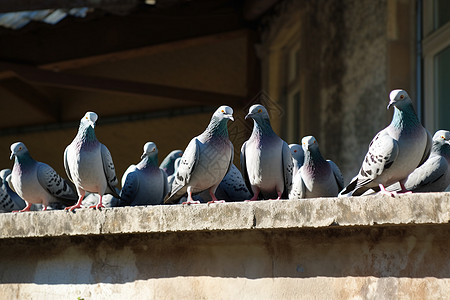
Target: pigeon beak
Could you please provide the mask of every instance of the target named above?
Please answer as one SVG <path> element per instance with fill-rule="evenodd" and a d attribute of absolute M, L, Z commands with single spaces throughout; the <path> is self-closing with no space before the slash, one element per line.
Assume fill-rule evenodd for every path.
<path fill-rule="evenodd" d="M 251 118 L 253 115 L 252 113 L 248 113 L 245 117 L 245 119 Z"/>
<path fill-rule="evenodd" d="M 11 153 L 10 158 L 11 161 L 14 157 L 15 156 L 14 153 Z"/>
<path fill-rule="evenodd" d="M 146 153 L 143 153 L 140 158 L 143 159 L 146 155 Z"/>
<path fill-rule="evenodd" d="M 389 108 L 394 105 L 395 101 L 390 101 L 387 107 L 387 109 L 391 109 Z"/>
<path fill-rule="evenodd" d="M 234 121 L 234 119 L 232 115 L 230 115 L 232 114 L 228 115 L 228 118 L 232 121 Z"/>

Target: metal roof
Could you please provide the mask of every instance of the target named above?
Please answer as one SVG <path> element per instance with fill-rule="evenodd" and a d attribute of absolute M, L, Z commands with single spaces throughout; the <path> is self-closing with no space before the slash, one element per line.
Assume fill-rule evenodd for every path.
<path fill-rule="evenodd" d="M 67 16 L 71 16 L 83 18 L 93 9 L 86 7 L 80 7 L 82 8 L 62 9 L 50 9 L 31 11 L 24 11 L 18 12 L 4 13 L 0 14 L 0 26 L 16 30 L 22 28 L 32 21 L 36 21 L 43 22 L 54 25 L 59 22 Z"/>

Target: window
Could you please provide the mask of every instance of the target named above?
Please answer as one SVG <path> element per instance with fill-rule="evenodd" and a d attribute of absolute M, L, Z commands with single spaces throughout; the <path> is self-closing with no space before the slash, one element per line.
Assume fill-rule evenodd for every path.
<path fill-rule="evenodd" d="M 450 119 L 448 116 L 450 113 L 450 1 L 446 0 L 424 0 L 424 36 L 423 45 L 424 67 L 425 101 L 425 125 L 432 133 L 440 129 L 445 129 L 450 130 Z"/>

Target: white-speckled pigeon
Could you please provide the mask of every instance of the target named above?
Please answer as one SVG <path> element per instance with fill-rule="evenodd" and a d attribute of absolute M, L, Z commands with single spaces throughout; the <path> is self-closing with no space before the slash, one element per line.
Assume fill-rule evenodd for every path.
<path fill-rule="evenodd" d="M 218 201 L 215 195 L 216 189 L 228 171 L 233 161 L 233 146 L 229 138 L 227 124 L 229 120 L 234 120 L 232 115 L 233 111 L 231 107 L 227 106 L 220 106 L 214 113 L 208 126 L 204 132 L 191 140 L 184 152 L 173 183 L 171 192 L 164 200 L 165 203 L 175 203 L 186 193 L 188 194 L 187 203 L 199 203 L 192 199 L 192 194 L 198 193 L 208 189 L 213 201 Z"/>
<path fill-rule="evenodd" d="M 450 161 L 450 132 L 446 130 L 439 130 L 434 134 L 430 157 L 420 166 L 413 171 L 408 177 L 404 185 L 405 188 L 413 192 L 443 192 L 450 184 L 450 171 L 449 167 Z M 401 186 L 397 183 L 386 188 L 387 191 L 392 191 L 396 192 L 401 190 Z"/>
<path fill-rule="evenodd" d="M 250 200 L 257 200 L 260 193 L 264 199 L 274 198 L 281 199 L 282 197 L 287 198 L 292 185 L 293 164 L 291 152 L 288 144 L 277 135 L 273 130 L 271 126 L 268 113 L 264 106 L 256 104 L 250 107 L 249 112 L 245 118 L 252 118 L 254 122 L 253 130 L 249 139 L 242 145 L 241 152 L 241 167 L 242 173 L 247 185 L 253 191 L 253 196 Z"/>
<path fill-rule="evenodd" d="M 289 195 L 289 199 L 313 198 L 322 197 L 336 197 L 344 185 L 344 179 L 340 170 L 335 163 L 330 160 L 325 160 L 320 152 L 318 143 L 313 136 L 307 136 L 302 139 L 302 145 L 304 152 L 304 162 L 298 173 L 293 177 L 293 186 Z"/>
<path fill-rule="evenodd" d="M 405 90 L 393 90 L 390 94 L 390 101 L 387 109 L 394 105 L 394 112 L 391 124 L 378 133 L 371 142 L 359 172 L 352 180 L 346 188 L 340 192 L 339 196 L 357 196 L 362 194 L 369 189 L 394 196 L 394 194 L 386 191 L 385 187 L 397 182 L 402 186 L 402 192 L 407 192 L 404 186 L 407 176 L 417 167 L 426 161 L 430 153 L 431 145 L 431 137 L 429 133 L 421 124 L 416 115 L 410 98 Z"/>
<path fill-rule="evenodd" d="M 86 192 L 96 193 L 100 195 L 100 202 L 91 208 L 102 208 L 102 196 L 106 193 L 111 194 L 117 198 L 119 198 L 114 186 L 118 183 L 112 158 L 110 153 L 106 146 L 99 142 L 96 137 L 94 128 L 98 117 L 96 113 L 92 112 L 87 112 L 81 120 L 77 134 L 72 143 L 67 146 L 64 153 L 64 167 L 69 178 L 75 185 L 79 196 L 77 204 L 66 209 L 71 211 L 80 207 Z"/>
<path fill-rule="evenodd" d="M 133 165 L 129 167 L 124 177 L 122 178 L 123 186 L 120 194 L 122 206 L 153 205 L 162 204 L 164 198 L 168 192 L 168 185 L 166 173 L 158 167 L 158 150 L 156 144 L 152 142 L 148 142 L 143 146 L 144 151 L 141 157 L 141 161 L 137 165 Z"/>
<path fill-rule="evenodd" d="M 289 144 L 289 148 L 290 148 L 293 161 L 293 177 L 295 176 L 300 169 L 303 164 L 304 160 L 304 152 L 302 146 L 298 144 Z"/>
<path fill-rule="evenodd" d="M 49 204 L 55 202 L 59 202 L 65 205 L 71 205 L 76 201 L 77 195 L 68 184 L 48 165 L 33 159 L 25 145 L 21 142 L 17 142 L 11 145 L 11 159 L 15 156 L 15 160 L 11 175 L 9 176 L 10 180 L 9 184 L 14 191 L 27 203 L 26 207 L 19 211 L 29 211 L 32 204 L 42 204 L 45 211 Z"/>
<path fill-rule="evenodd" d="M 182 156 L 183 152 L 182 150 L 173 150 L 167 155 L 161 163 L 159 167 L 166 172 L 167 176 L 169 176 L 173 174 L 175 170 L 174 164 L 176 160 Z"/>
<path fill-rule="evenodd" d="M 0 210 L 7 212 L 18 210 L 25 208 L 26 204 L 24 200 L 13 191 L 10 187 L 7 181 L 7 177 L 11 178 L 10 173 L 11 175 L 11 169 L 4 169 L 0 171 L 0 178 L 1 182 L 0 191 Z"/>

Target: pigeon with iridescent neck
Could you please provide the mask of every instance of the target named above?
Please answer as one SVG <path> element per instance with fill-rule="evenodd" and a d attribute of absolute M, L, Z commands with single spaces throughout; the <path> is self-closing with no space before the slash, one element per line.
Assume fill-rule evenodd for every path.
<path fill-rule="evenodd" d="M 162 204 L 164 198 L 168 192 L 168 185 L 166 173 L 158 167 L 158 150 L 156 144 L 152 142 L 148 142 L 143 147 L 144 151 L 141 157 L 141 161 L 136 165 L 131 165 L 127 170 L 122 178 L 122 189 L 120 194 L 122 206 L 153 205 Z"/>
<path fill-rule="evenodd" d="M 173 150 L 167 155 L 161 163 L 159 167 L 166 172 L 167 176 L 169 176 L 173 174 L 175 170 L 175 169 L 174 165 L 176 160 L 182 156 L 183 152 L 182 150 Z"/>
<path fill-rule="evenodd" d="M 25 201 L 12 190 L 8 182 L 8 177 L 11 178 L 10 173 L 11 175 L 11 169 L 4 169 L 0 171 L 0 178 L 1 182 L 0 191 L 0 210 L 7 212 L 15 211 L 23 209 L 26 205 Z"/>
<path fill-rule="evenodd" d="M 175 203 L 187 193 L 187 199 L 186 203 L 199 203 L 199 201 L 194 201 L 192 195 L 201 192 L 205 190 L 209 190 L 212 201 L 216 202 L 220 201 L 215 197 L 215 192 L 220 183 L 232 165 L 233 159 L 233 145 L 229 139 L 227 124 L 229 120 L 233 120 L 233 111 L 231 107 L 227 106 L 220 106 L 214 113 L 208 126 L 204 132 L 191 140 L 183 154 L 173 182 L 171 191 L 164 201 L 166 203 Z"/>
<path fill-rule="evenodd" d="M 250 107 L 249 112 L 245 118 L 252 118 L 254 122 L 253 130 L 249 139 L 242 145 L 241 152 L 241 167 L 242 173 L 247 185 L 253 193 L 252 201 L 257 200 L 261 193 L 263 199 L 278 198 L 276 199 L 287 198 L 292 185 L 293 164 L 291 151 L 287 143 L 278 136 L 273 130 L 271 126 L 268 113 L 265 107 L 258 104 L 256 104 Z"/>
<path fill-rule="evenodd" d="M 313 136 L 307 136 L 302 139 L 302 145 L 304 152 L 304 162 L 299 171 L 293 178 L 293 186 L 288 199 L 314 198 L 323 197 L 336 197 L 344 185 L 344 179 L 342 173 L 335 163 L 330 160 L 325 160 L 321 154 L 318 143 Z"/>
<path fill-rule="evenodd" d="M 446 130 L 439 130 L 434 134 L 430 157 L 422 165 L 417 168 L 409 175 L 404 184 L 405 188 L 413 192 L 440 192 L 445 191 L 450 184 L 450 170 L 449 166 L 450 162 L 450 132 Z M 401 189 L 398 183 L 395 184 L 385 189 L 394 192 L 400 191 Z"/>
<path fill-rule="evenodd" d="M 71 144 L 66 147 L 64 154 L 64 167 L 69 178 L 75 185 L 79 196 L 78 201 L 75 205 L 65 209 L 72 211 L 77 208 L 81 208 L 81 204 L 86 192 L 97 193 L 100 197 L 99 203 L 91 208 L 99 208 L 104 207 L 102 203 L 102 198 L 105 193 L 111 194 L 115 197 L 120 198 L 115 189 L 118 182 L 115 172 L 113 161 L 110 153 L 106 146 L 99 142 L 96 137 L 94 128 L 98 117 L 96 113 L 92 112 L 87 112 L 80 121 L 80 125 L 77 134 Z"/>
<path fill-rule="evenodd" d="M 339 196 L 356 196 L 361 195 L 371 189 L 394 197 L 393 193 L 386 191 L 385 187 L 398 182 L 401 187 L 401 192 L 408 192 L 404 185 L 408 176 L 416 168 L 425 162 L 429 156 L 432 142 L 430 134 L 422 125 L 418 119 L 415 112 L 410 98 L 406 91 L 398 89 L 390 92 L 390 101 L 387 108 L 394 107 L 394 112 L 391 124 L 378 133 L 371 142 L 367 153 L 363 161 L 360 171 L 351 181 L 346 188 L 341 191 Z"/>
<path fill-rule="evenodd" d="M 11 173 L 8 178 L 11 187 L 26 203 L 26 207 L 19 211 L 29 211 L 32 204 L 42 204 L 44 211 L 50 203 L 59 202 L 65 205 L 72 205 L 76 200 L 76 194 L 63 178 L 60 177 L 53 168 L 46 164 L 33 159 L 24 143 L 17 142 L 11 145 L 11 159 L 15 157 L 14 165 Z"/>

